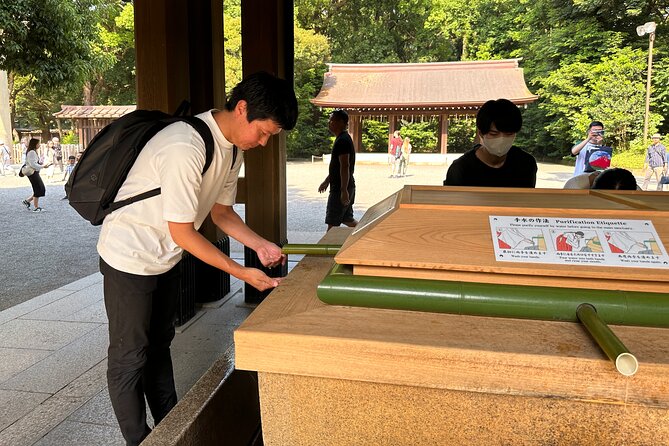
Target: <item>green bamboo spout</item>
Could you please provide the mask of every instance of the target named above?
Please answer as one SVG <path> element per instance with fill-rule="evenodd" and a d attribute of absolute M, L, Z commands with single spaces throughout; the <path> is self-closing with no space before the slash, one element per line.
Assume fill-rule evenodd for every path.
<path fill-rule="evenodd" d="M 638 362 L 635 356 L 631 354 L 622 342 L 611 330 L 599 316 L 594 306 L 585 302 L 577 307 L 577 316 L 600 347 L 608 357 L 609 359 L 613 361 L 618 371 L 625 376 L 632 376 L 638 371 Z"/>
<path fill-rule="evenodd" d="M 334 255 L 338 252 L 342 245 L 322 244 L 287 244 L 282 247 L 282 252 L 285 254 L 295 254 L 316 255 L 320 255 L 325 256 Z"/>

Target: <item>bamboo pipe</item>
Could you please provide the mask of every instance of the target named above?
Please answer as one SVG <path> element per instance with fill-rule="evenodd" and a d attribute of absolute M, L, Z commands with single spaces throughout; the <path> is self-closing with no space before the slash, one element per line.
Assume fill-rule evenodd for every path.
<path fill-rule="evenodd" d="M 541 287 L 440 281 L 433 280 L 352 275 L 352 267 L 344 265 L 335 265 L 317 288 L 317 294 L 320 300 L 328 304 L 451 313 L 472 315 L 579 322 L 576 311 L 580 304 L 587 302 L 595 306 L 600 316 L 611 324 L 664 327 L 669 327 L 669 294 Z"/>
<path fill-rule="evenodd" d="M 335 255 L 341 247 L 341 245 L 315 244 L 287 244 L 282 247 L 282 252 L 285 254 L 294 254 L 317 255 L 321 255 L 326 256 L 331 255 Z"/>
<path fill-rule="evenodd" d="M 599 316 L 595 307 L 587 302 L 578 306 L 577 311 L 577 316 L 600 347 L 608 357 L 609 359 L 613 361 L 617 370 L 622 374 L 626 376 L 632 376 L 638 371 L 638 362 L 636 358 L 625 346 L 622 342 L 611 330 Z"/>

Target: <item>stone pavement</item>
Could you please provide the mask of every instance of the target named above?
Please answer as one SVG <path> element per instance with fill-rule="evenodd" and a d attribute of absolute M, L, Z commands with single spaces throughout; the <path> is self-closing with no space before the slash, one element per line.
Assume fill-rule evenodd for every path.
<path fill-rule="evenodd" d="M 20 304 L 0 312 L 0 446 L 125 445 L 115 419 L 108 396 L 106 381 L 106 351 L 108 342 L 107 323 L 103 300 L 101 275 L 96 273 Z M 232 277 L 230 293 L 219 301 L 203 305 L 191 321 L 179 328 L 172 346 L 172 352 L 177 391 L 180 399 L 214 362 L 232 345 L 234 330 L 255 308 L 244 303 L 242 282 Z M 294 266 L 296 260 L 291 257 L 289 267 Z"/>

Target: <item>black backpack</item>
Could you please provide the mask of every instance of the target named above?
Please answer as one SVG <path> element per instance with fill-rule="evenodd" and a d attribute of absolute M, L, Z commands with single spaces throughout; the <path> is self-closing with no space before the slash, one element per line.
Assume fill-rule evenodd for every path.
<path fill-rule="evenodd" d="M 177 122 L 185 122 L 191 125 L 203 138 L 206 150 L 206 159 L 202 174 L 206 172 L 212 162 L 214 150 L 214 141 L 212 133 L 206 123 L 199 118 L 182 115 L 189 106 L 183 103 L 175 115 L 170 115 L 161 111 L 137 110 L 125 115 L 103 128 L 91 141 L 71 174 L 65 188 L 70 205 L 83 217 L 94 225 L 100 225 L 106 216 L 122 207 L 160 194 L 161 188 L 153 189 L 117 202 L 114 201 L 132 166 L 146 143 L 156 134 L 170 124 Z"/>

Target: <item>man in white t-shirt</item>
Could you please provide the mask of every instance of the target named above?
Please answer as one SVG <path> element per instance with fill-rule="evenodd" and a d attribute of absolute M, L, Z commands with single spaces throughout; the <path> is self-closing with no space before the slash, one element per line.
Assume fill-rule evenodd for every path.
<path fill-rule="evenodd" d="M 271 136 L 294 127 L 297 119 L 297 102 L 291 84 L 266 73 L 257 73 L 246 78 L 233 89 L 223 111 L 213 110 L 197 115 L 210 127 L 215 145 L 212 162 L 206 173 L 201 175 L 206 158 L 204 141 L 196 130 L 184 122 L 174 123 L 158 133 L 144 147 L 118 193 L 117 201 L 160 186 L 161 194 L 119 209 L 105 218 L 97 246 L 100 257 L 100 269 L 104 276 L 105 304 L 109 321 L 108 382 L 110 398 L 127 445 L 137 445 L 149 434 L 144 397 L 148 401 L 155 423 L 159 423 L 177 402 L 170 352 L 178 299 L 179 272 L 175 267 L 185 250 L 206 263 L 229 273 L 262 291 L 277 286 L 281 279 L 269 277 L 261 270 L 240 265 L 224 254 L 197 231 L 210 212 L 213 222 L 224 232 L 255 251 L 264 266 L 271 267 L 284 263 L 287 259 L 278 246 L 254 233 L 233 210 L 239 171 L 243 160 L 237 149 L 243 151 L 265 145 Z"/>

